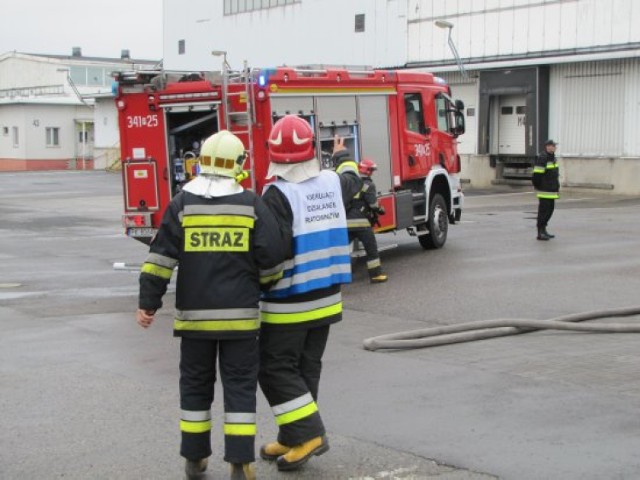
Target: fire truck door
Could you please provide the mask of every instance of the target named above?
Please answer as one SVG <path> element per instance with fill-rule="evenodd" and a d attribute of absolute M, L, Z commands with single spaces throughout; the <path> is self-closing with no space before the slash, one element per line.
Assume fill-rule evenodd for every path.
<path fill-rule="evenodd" d="M 404 173 L 404 179 L 420 178 L 425 176 L 429 169 L 431 153 L 431 144 L 425 119 L 425 111 L 424 107 L 425 103 L 419 91 L 407 91 L 398 96 L 401 101 L 399 106 L 400 124 L 402 129 L 401 140 L 401 167 Z"/>
<path fill-rule="evenodd" d="M 454 120 L 452 112 L 454 107 L 450 102 L 448 98 L 440 94 L 436 93 L 432 101 L 435 126 L 431 132 L 432 152 L 432 160 L 434 165 L 441 164 L 448 172 L 454 172 L 456 168 L 455 140 L 451 132 L 454 125 Z"/>
<path fill-rule="evenodd" d="M 155 160 L 149 158 L 141 161 L 127 161 L 123 163 L 125 188 L 125 208 L 127 212 L 132 211 L 157 211 L 159 208 L 159 201 L 157 177 L 157 169 Z"/>

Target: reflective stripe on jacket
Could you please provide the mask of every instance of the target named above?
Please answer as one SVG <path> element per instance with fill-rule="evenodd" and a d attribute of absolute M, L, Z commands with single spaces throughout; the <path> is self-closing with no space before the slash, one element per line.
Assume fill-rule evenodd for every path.
<path fill-rule="evenodd" d="M 554 154 L 549 153 L 545 151 L 540 154 L 536 159 L 533 170 L 533 184 L 536 189 L 536 194 L 538 198 L 555 199 L 560 198 L 558 193 L 560 188 L 559 179 L 559 167 Z"/>

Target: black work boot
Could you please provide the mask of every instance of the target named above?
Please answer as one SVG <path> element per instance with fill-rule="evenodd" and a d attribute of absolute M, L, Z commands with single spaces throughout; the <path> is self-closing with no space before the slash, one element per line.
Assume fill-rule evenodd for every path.
<path fill-rule="evenodd" d="M 537 240 L 548 241 L 551 237 L 545 233 L 545 229 L 543 228 L 538 228 L 538 231 Z"/>
<path fill-rule="evenodd" d="M 197 479 L 201 478 L 201 474 L 207 469 L 208 463 L 208 459 L 206 458 L 196 460 L 191 460 L 187 459 L 185 465 L 185 472 L 188 480 Z"/>
<path fill-rule="evenodd" d="M 546 226 L 543 230 L 545 235 L 549 237 L 551 240 L 551 238 L 555 238 L 555 235 L 552 234 L 547 231 Z"/>

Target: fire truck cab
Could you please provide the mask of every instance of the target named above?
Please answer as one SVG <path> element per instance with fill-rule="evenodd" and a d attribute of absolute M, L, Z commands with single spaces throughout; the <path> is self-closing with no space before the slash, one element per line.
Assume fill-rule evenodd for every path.
<path fill-rule="evenodd" d="M 440 248 L 445 244 L 449 225 L 460 219 L 464 199 L 459 180 L 460 164 L 456 138 L 464 132 L 463 103 L 451 99 L 449 86 L 432 74 L 395 70 L 300 69 L 296 68 L 250 69 L 246 66 L 241 72 L 225 70 L 218 73 L 174 73 L 159 71 L 118 72 L 116 102 L 119 118 L 125 208 L 123 222 L 128 235 L 148 244 L 159 225 L 164 209 L 183 184 L 197 174 L 199 149 L 204 139 L 223 128 L 234 132 L 243 142 L 249 154 L 249 178 L 242 184 L 260 193 L 265 185 L 269 160 L 266 144 L 273 123 L 286 114 L 296 114 L 306 119 L 315 131 L 317 155 L 324 168 L 334 168 L 331 162 L 334 135 L 342 136 L 355 162 L 368 157 L 379 165 L 374 177 L 381 205 L 386 211 L 375 230 L 381 232 L 403 229 L 416 236 L 424 248 Z"/>

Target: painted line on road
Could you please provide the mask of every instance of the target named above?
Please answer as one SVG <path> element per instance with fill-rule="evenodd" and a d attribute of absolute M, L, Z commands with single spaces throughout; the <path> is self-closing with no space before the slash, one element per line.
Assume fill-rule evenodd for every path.
<path fill-rule="evenodd" d="M 469 198 L 479 199 L 484 198 L 497 197 L 508 196 L 529 195 L 536 192 L 532 191 L 528 191 L 526 192 L 504 193 L 495 194 L 481 195 L 469 195 Z"/>

